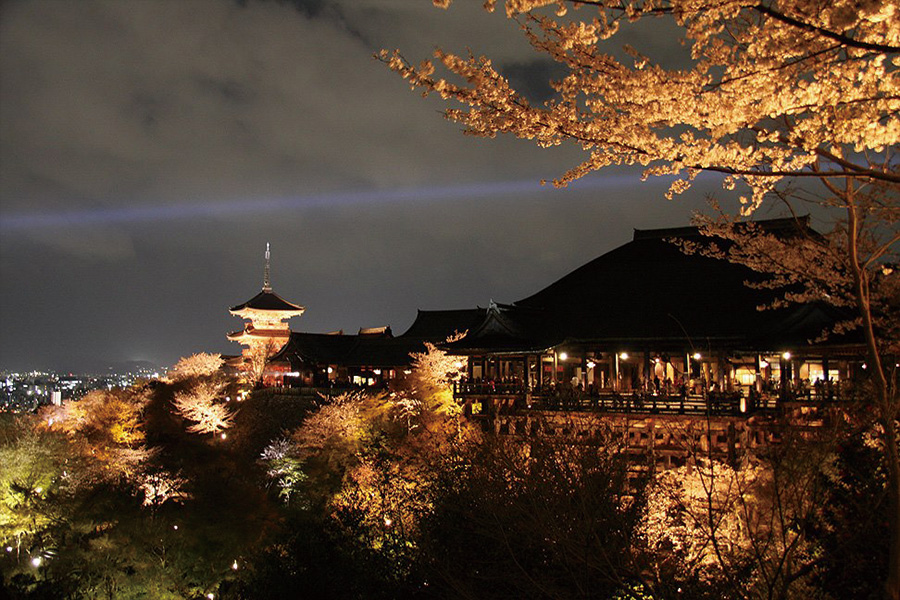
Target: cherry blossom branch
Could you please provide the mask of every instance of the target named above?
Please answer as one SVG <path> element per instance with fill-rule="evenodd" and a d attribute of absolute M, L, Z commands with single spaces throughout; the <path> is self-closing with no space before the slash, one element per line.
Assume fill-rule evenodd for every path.
<path fill-rule="evenodd" d="M 866 42 L 808 23 L 799 20 L 776 11 L 761 3 L 752 7 L 752 9 L 765 15 L 789 25 L 824 36 L 825 37 L 840 42 L 842 45 L 851 47 L 883 53 L 896 53 L 900 52 L 900 46 L 895 46 L 884 44 Z"/>

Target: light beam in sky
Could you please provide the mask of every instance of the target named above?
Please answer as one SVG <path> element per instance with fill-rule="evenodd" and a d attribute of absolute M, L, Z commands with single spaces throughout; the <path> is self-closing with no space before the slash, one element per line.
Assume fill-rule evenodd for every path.
<path fill-rule="evenodd" d="M 198 201 L 151 205 L 118 206 L 98 208 L 65 210 L 46 213 L 34 212 L 0 216 L 0 232 L 12 233 L 47 228 L 136 223 L 218 217 L 240 214 L 335 206 L 374 205 L 401 202 L 429 202 L 503 196 L 517 194 L 554 193 L 551 183 L 543 186 L 536 180 L 487 182 L 443 186 L 357 191 L 341 191 L 301 196 L 204 202 Z M 571 183 L 567 189 L 575 191 L 620 189 L 626 186 L 637 187 L 640 183 L 634 172 L 586 177 Z M 667 186 L 671 183 L 672 177 L 657 177 L 650 181 L 663 183 Z"/>

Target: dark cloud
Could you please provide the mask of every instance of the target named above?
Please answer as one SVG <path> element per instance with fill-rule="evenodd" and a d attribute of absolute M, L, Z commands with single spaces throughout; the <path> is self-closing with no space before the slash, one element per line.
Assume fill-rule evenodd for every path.
<path fill-rule="evenodd" d="M 551 85 L 551 81 L 558 81 L 564 77 L 566 72 L 565 67 L 551 60 L 538 59 L 526 62 L 507 63 L 503 65 L 499 71 L 509 80 L 512 87 L 521 93 L 534 105 L 542 105 L 554 95 L 555 91 Z"/>

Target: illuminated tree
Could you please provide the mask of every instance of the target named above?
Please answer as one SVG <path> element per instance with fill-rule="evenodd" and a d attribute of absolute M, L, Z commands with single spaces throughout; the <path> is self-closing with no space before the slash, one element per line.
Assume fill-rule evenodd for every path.
<path fill-rule="evenodd" d="M 673 469 L 660 474 L 649 489 L 647 503 L 637 533 L 649 556 L 648 562 L 657 582 L 694 580 L 701 584 L 717 583 L 730 589 L 729 597 L 739 598 L 808 597 L 809 589 L 803 586 L 809 578 L 815 548 L 808 539 L 806 523 L 815 513 L 817 497 L 800 488 L 815 488 L 816 471 L 807 468 L 799 479 L 787 480 L 777 477 L 772 467 L 754 460 L 735 468 L 719 461 L 702 459 L 690 466 Z"/>
<path fill-rule="evenodd" d="M 645 177 L 659 175 L 677 176 L 667 196 L 684 192 L 702 170 L 723 174 L 725 189 L 742 186 L 740 215 L 750 217 L 768 198 L 813 200 L 831 214 L 836 234 L 826 246 L 843 269 L 838 274 L 844 294 L 837 302 L 849 300 L 859 316 L 853 321 L 865 338 L 874 413 L 883 430 L 889 480 L 891 546 L 887 587 L 891 598 L 900 598 L 900 464 L 897 445 L 898 404 L 896 376 L 888 350 L 896 343 L 879 337 L 877 287 L 895 287 L 900 211 L 900 166 L 896 155 L 900 134 L 900 15 L 896 2 L 789 0 L 783 2 L 728 0 L 712 3 L 689 0 L 590 0 L 570 3 L 559 0 L 507 0 L 506 13 L 518 21 L 532 46 L 561 65 L 567 74 L 552 85 L 557 95 L 542 106 L 533 106 L 487 58 L 436 51 L 435 57 L 448 75 L 439 77 L 431 60 L 414 67 L 398 53 L 381 52 L 381 58 L 416 88 L 465 105 L 445 111 L 448 118 L 464 124 L 468 134 L 491 137 L 506 132 L 546 147 L 569 141 L 580 145 L 589 157 L 553 182 L 560 187 L 592 171 L 612 165 L 643 165 Z M 681 29 L 687 51 L 682 66 L 671 67 L 672 56 L 651 56 L 626 46 L 627 61 L 618 59 L 601 49 L 606 40 L 642 21 L 667 18 Z M 556 6 L 557 19 L 538 9 Z M 790 280 L 804 281 L 807 274 L 798 271 Z M 567 15 L 570 5 L 585 11 Z M 434 2 L 446 8 L 449 0 Z"/>
<path fill-rule="evenodd" d="M 188 481 L 182 477 L 170 473 L 163 470 L 155 470 L 141 475 L 139 488 L 143 496 L 143 505 L 156 508 L 167 502 L 182 503 L 190 496 L 185 490 Z"/>
<path fill-rule="evenodd" d="M 212 380 L 201 380 L 186 390 L 175 393 L 173 400 L 177 413 L 185 419 L 195 422 L 186 429 L 191 433 L 218 433 L 233 426 L 234 412 L 221 401 L 221 395 L 224 389 L 224 383 Z"/>
<path fill-rule="evenodd" d="M 289 503 L 293 495 L 299 490 L 302 483 L 309 478 L 303 470 L 303 459 L 299 456 L 296 447 L 287 439 L 279 439 L 268 445 L 259 456 L 266 465 L 266 475 L 269 480 L 277 485 L 279 489 L 279 495 L 284 501 Z"/>
<path fill-rule="evenodd" d="M 168 374 L 169 379 L 173 381 L 181 381 L 191 378 L 209 376 L 213 375 L 220 370 L 224 362 L 220 354 L 198 353 L 187 357 L 182 357 L 173 367 Z"/>
<path fill-rule="evenodd" d="M 152 453 L 144 444 L 145 438 L 142 421 L 144 409 L 149 399 L 148 389 L 138 386 L 125 389 L 103 390 L 93 391 L 80 400 L 67 402 L 60 406 L 47 406 L 41 412 L 41 423 L 50 430 L 63 432 L 83 454 L 100 463 L 101 468 L 91 473 L 98 478 L 123 476 L 132 479 L 139 475 Z"/>
<path fill-rule="evenodd" d="M 567 67 L 569 75 L 553 85 L 559 97 L 535 108 L 484 57 L 461 57 L 438 50 L 434 55 L 447 70 L 467 82 L 463 86 L 435 76 L 431 61 L 413 68 L 397 52 L 381 56 L 415 87 L 470 106 L 447 111 L 447 117 L 467 125 L 467 133 L 490 137 L 507 132 L 549 146 L 573 140 L 590 153 L 590 158 L 556 181 L 559 185 L 611 164 L 647 165 L 646 175 L 681 174 L 669 193 L 684 192 L 700 169 L 727 173 L 726 186 L 742 181 L 753 191 L 743 202 L 752 211 L 783 178 L 796 176 L 900 183 L 894 161 L 886 154 L 900 139 L 897 56 L 900 51 L 900 30 L 894 3 L 871 2 L 863 6 L 849 0 L 824 3 L 796 0 L 774 4 L 727 0 L 713 4 L 676 0 L 637 1 L 593 0 L 571 4 L 595 8 L 590 18 L 555 20 L 533 10 L 555 4 L 561 17 L 567 12 L 566 2 L 555 0 L 509 0 L 505 6 L 510 17 L 526 13 L 524 32 L 535 49 Z M 668 15 L 682 28 L 692 57 L 689 69 L 665 69 L 634 48 L 625 48 L 631 57 L 628 65 L 601 51 L 598 43 L 615 35 L 626 23 Z M 877 155 L 885 157 L 884 162 L 866 160 Z"/>
<path fill-rule="evenodd" d="M 434 415 L 439 422 L 445 422 L 444 415 L 458 417 L 462 410 L 453 397 L 453 384 L 460 379 L 466 371 L 468 358 L 451 355 L 445 350 L 430 342 L 425 342 L 425 351 L 411 353 L 412 365 L 411 375 L 406 382 L 400 382 L 394 385 L 395 394 L 391 398 L 397 417 L 406 422 L 408 430 L 417 427 L 422 419 Z M 464 338 L 467 332 L 457 333 L 448 336 L 444 343 L 451 343 Z M 454 423 L 458 426 L 458 420 L 454 418 Z"/>
<path fill-rule="evenodd" d="M 310 413 L 300 426 L 290 436 L 292 449 L 288 455 L 302 460 L 311 481 L 305 488 L 309 498 L 315 503 L 328 502 L 332 495 L 341 487 L 346 473 L 357 465 L 378 426 L 387 422 L 387 415 L 390 407 L 384 394 L 345 393 L 326 401 L 316 410 Z"/>
<path fill-rule="evenodd" d="M 454 356 L 430 342 L 425 342 L 426 351 L 411 353 L 413 372 L 414 377 L 419 381 L 432 387 L 441 388 L 450 388 L 453 382 L 457 381 L 465 371 L 468 360 L 467 357 Z M 445 344 L 454 342 L 463 339 L 467 332 L 453 334 L 445 340 Z"/>
<path fill-rule="evenodd" d="M 66 454 L 69 449 L 64 439 L 28 426 L 27 422 L 4 427 L 3 437 L 0 441 L 0 538 L 0 545 L 13 547 L 17 553 L 28 552 L 37 535 L 52 524 L 59 516 L 59 505 L 57 498 L 65 494 L 72 480 L 64 476 Z"/>
<path fill-rule="evenodd" d="M 243 367 L 246 378 L 251 384 L 256 385 L 263 381 L 268 360 L 272 356 L 279 350 L 281 345 L 272 340 L 267 340 L 253 343 L 245 350 Z"/>

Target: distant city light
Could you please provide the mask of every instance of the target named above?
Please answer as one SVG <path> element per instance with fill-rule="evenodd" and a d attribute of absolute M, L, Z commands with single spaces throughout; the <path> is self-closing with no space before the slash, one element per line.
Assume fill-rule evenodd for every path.
<path fill-rule="evenodd" d="M 698 361 L 701 360 L 702 356 L 699 352 L 693 354 L 693 359 Z"/>
<path fill-rule="evenodd" d="M 627 352 L 622 352 L 621 354 L 620 352 L 619 358 L 622 360 L 626 360 L 630 357 L 629 356 Z"/>
<path fill-rule="evenodd" d="M 782 355 L 782 357 L 786 360 L 790 360 L 791 358 L 791 354 L 789 351 L 785 351 Z"/>

